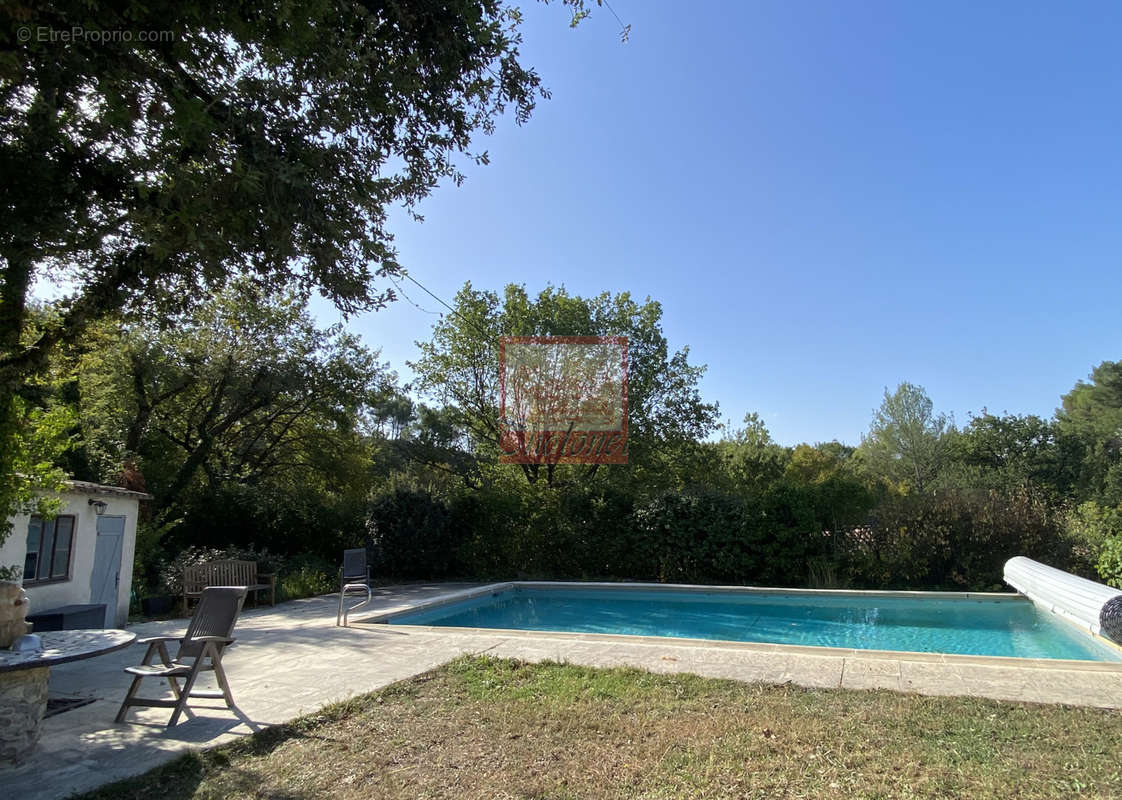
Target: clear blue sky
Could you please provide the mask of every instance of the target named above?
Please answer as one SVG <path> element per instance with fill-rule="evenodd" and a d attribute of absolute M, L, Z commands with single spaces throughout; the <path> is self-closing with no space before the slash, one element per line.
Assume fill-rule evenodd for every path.
<path fill-rule="evenodd" d="M 422 205 L 423 224 L 395 216 L 400 260 L 418 280 L 449 301 L 465 280 L 490 289 L 516 281 L 535 291 L 552 281 L 579 295 L 623 291 L 660 301 L 671 346 L 689 346 L 693 362 L 709 365 L 702 392 L 735 422 L 757 410 L 781 444 L 837 439 L 857 444 L 884 389 L 905 380 L 925 386 L 939 411 L 953 412 L 959 424 L 981 409 L 1051 415 L 1062 395 L 1101 361 L 1122 359 L 1122 9 L 1115 3 L 949 3 L 725 2 L 697 3 L 611 0 L 617 14 L 632 25 L 631 40 L 621 45 L 612 15 L 603 8 L 573 31 L 562 6 L 525 3 L 524 54 L 554 94 L 522 129 L 509 121 L 484 143 L 492 165 L 470 169 L 463 187 L 442 186 Z M 349 323 L 407 379 L 415 340 L 427 338 L 434 317 L 403 301 Z M 413 290 L 409 295 L 428 310 L 439 306 Z"/>

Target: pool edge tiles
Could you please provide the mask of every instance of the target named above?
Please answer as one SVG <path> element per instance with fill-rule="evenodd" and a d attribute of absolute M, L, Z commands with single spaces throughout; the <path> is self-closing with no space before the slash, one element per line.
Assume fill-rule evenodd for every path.
<path fill-rule="evenodd" d="M 980 659 L 992 666 L 1006 660 L 1021 666 L 1040 661 L 1058 669 L 1066 665 L 1089 665 L 1112 672 L 1122 669 L 1122 650 L 1087 631 L 1063 625 L 1051 617 L 1026 615 L 1032 604 L 1016 593 L 880 592 L 622 583 L 508 581 L 445 594 L 417 604 L 398 606 L 361 620 L 435 631 L 470 631 L 562 637 L 619 637 L 656 643 L 686 642 L 701 646 L 750 645 L 749 649 L 808 648 L 819 654 L 904 658 L 913 660 Z M 567 613 L 563 619 L 520 619 L 517 608 L 550 602 Z M 635 603 L 653 603 L 652 620 L 633 618 Z M 580 592 L 573 614 L 561 591 Z M 942 624 L 944 613 L 962 620 L 962 625 Z M 1003 613 L 994 606 L 1012 601 L 1019 606 Z M 939 601 L 944 608 L 916 604 L 920 600 Z M 937 624 L 923 621 L 934 612 Z M 448 613 L 438 614 L 440 607 L 449 607 Z M 506 594 L 505 601 L 491 599 Z"/>
<path fill-rule="evenodd" d="M 427 599 L 418 603 L 404 604 L 379 611 L 376 615 L 351 620 L 357 624 L 381 624 L 390 622 L 392 618 L 409 614 L 413 614 L 433 609 L 440 606 L 453 604 L 476 598 L 480 596 L 497 594 L 517 588 L 527 582 L 514 582 L 498 583 L 457 591 Z"/>
<path fill-rule="evenodd" d="M 720 585 L 714 585 L 626 582 L 529 581 L 512 581 L 494 585 L 524 588 L 585 590 L 643 590 L 708 594 L 753 594 L 768 595 L 775 594 L 831 597 L 912 598 L 973 599 L 1022 602 L 1025 597 L 1018 592 L 958 592 L 946 591 L 822 589 Z"/>
<path fill-rule="evenodd" d="M 536 581 L 514 580 L 493 583 L 440 595 L 415 604 L 405 604 L 382 610 L 375 615 L 354 621 L 368 624 L 385 623 L 394 617 L 410 614 L 488 594 L 494 594 L 519 588 L 566 589 L 576 590 L 597 589 L 621 591 L 640 590 L 705 593 L 752 594 L 779 594 L 837 596 L 916 598 L 920 597 L 943 598 L 981 599 L 999 601 L 1024 601 L 1024 596 L 1016 592 L 987 593 L 983 592 L 947 592 L 880 590 L 817 589 L 723 585 L 672 584 L 637 582 Z"/>
<path fill-rule="evenodd" d="M 1009 667 L 1024 670 L 1068 671 L 1113 674 L 1122 678 L 1122 661 L 1102 661 L 1002 656 L 991 656 L 915 651 L 900 651 L 726 640 L 620 634 L 445 626 L 403 624 L 398 627 L 413 631 L 434 634 L 497 636 L 513 639 L 552 640 L 607 644 L 635 645 L 656 648 L 671 648 L 708 651 L 725 650 L 779 655 L 802 656 L 821 659 L 884 660 L 945 666 L 979 666 L 993 668 Z M 361 624 L 383 624 L 367 619 Z"/>

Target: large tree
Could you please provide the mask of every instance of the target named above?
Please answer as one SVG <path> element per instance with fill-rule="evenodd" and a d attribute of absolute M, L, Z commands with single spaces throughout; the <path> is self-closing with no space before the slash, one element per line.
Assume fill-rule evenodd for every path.
<path fill-rule="evenodd" d="M 1062 441 L 1078 449 L 1080 460 L 1077 490 L 1081 499 L 1092 500 L 1111 506 L 1122 506 L 1122 361 L 1116 362 L 1105 361 L 1094 368 L 1088 381 L 1079 381 L 1073 389 L 1062 398 L 1062 407 L 1057 411 L 1056 425 Z"/>
<path fill-rule="evenodd" d="M 140 467 L 163 515 L 170 518 L 192 493 L 208 493 L 230 484 L 259 485 L 267 481 L 307 484 L 322 483 L 324 476 L 351 468 L 359 480 L 367 467 L 348 462 L 349 454 L 363 453 L 362 421 L 365 414 L 394 392 L 392 377 L 354 337 L 338 328 L 318 329 L 296 297 L 281 295 L 248 301 L 233 287 L 164 331 L 134 322 L 104 336 L 79 360 L 78 377 L 83 447 L 96 478 L 104 479 L 131 462 Z"/>
<path fill-rule="evenodd" d="M 628 340 L 628 449 L 632 475 L 665 468 L 661 461 L 679 445 L 703 438 L 716 426 L 717 406 L 703 402 L 697 386 L 705 368 L 689 364 L 687 348 L 671 352 L 661 326 L 661 305 L 650 300 L 639 304 L 627 293 L 605 293 L 589 298 L 573 296 L 562 288 L 548 287 L 532 298 L 521 285 L 507 285 L 504 294 L 474 289 L 469 283 L 455 296 L 454 313 L 445 315 L 434 327 L 431 341 L 418 343 L 422 356 L 410 365 L 418 375 L 417 387 L 451 412 L 456 423 L 470 436 L 470 448 L 490 462 L 498 457 L 501 435 L 499 399 L 498 348 L 501 336 L 626 336 Z M 520 464 L 527 481 L 552 483 L 559 472 L 556 463 Z M 595 473 L 598 465 L 561 472 Z"/>
<path fill-rule="evenodd" d="M 718 460 L 721 472 L 720 478 L 715 476 L 717 484 L 734 493 L 758 496 L 771 487 L 782 478 L 791 455 L 789 450 L 775 442 L 761 417 L 755 412 L 748 412 L 743 419 L 743 427 L 734 430 L 712 445 L 713 454 Z"/>
<path fill-rule="evenodd" d="M 283 287 L 317 290 L 347 313 L 379 307 L 393 297 L 381 278 L 399 271 L 386 214 L 396 203 L 411 208 L 443 178 L 461 179 L 458 163 L 486 160 L 486 152 L 471 152 L 473 135 L 489 132 L 507 108 L 522 123 L 543 91 L 538 76 L 519 59 L 519 10 L 498 0 L 317 0 L 245 4 L 158 0 L 50 0 L 38 3 L 0 2 L 0 484 L 1 518 L 19 493 L 16 466 L 27 440 L 25 407 L 18 396 L 45 366 L 55 344 L 76 338 L 91 321 L 122 309 L 183 308 L 238 274 L 249 275 L 266 292 Z M 55 280 L 66 295 L 49 325 L 29 326 L 28 301 L 32 287 L 41 280 Z M 585 12 L 583 0 L 563 0 L 577 21 Z"/>
<path fill-rule="evenodd" d="M 922 387 L 903 382 L 891 394 L 886 387 L 881 406 L 875 411 L 869 433 L 863 438 L 861 449 L 867 467 L 874 476 L 907 486 L 921 493 L 932 482 L 945 462 L 947 445 L 945 434 L 952 428 L 946 415 L 934 413 L 932 402 Z"/>
<path fill-rule="evenodd" d="M 949 455 L 958 474 L 949 475 L 947 483 L 978 488 L 1009 488 L 1029 481 L 1048 490 L 1053 498 L 1063 497 L 1069 492 L 1079 465 L 1079 452 L 1072 442 L 1060 436 L 1055 422 L 1034 415 L 992 414 L 983 409 L 981 414 L 971 417 L 969 423 L 952 439 Z"/>

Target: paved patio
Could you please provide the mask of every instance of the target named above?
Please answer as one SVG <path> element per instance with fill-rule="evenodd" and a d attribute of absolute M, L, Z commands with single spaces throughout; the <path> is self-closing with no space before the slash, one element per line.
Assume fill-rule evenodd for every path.
<path fill-rule="evenodd" d="M 687 640 L 483 630 L 398 627 L 355 623 L 347 629 L 334 627 L 337 596 L 327 596 L 245 611 L 237 629 L 238 642 L 224 658 L 238 706 L 236 716 L 217 701 L 202 700 L 193 714 L 170 731 L 162 727 L 170 712 L 164 709 L 136 709 L 129 715 L 134 724 L 116 725 L 112 721 L 129 681 L 122 668 L 139 662 L 144 650 L 138 645 L 108 655 L 51 669 L 50 696 L 94 699 L 92 703 L 44 720 L 42 740 L 32 760 L 17 768 L 0 769 L 0 782 L 11 796 L 27 800 L 60 798 L 151 769 L 190 748 L 207 747 L 241 737 L 268 725 L 279 723 L 351 695 L 367 692 L 432 668 L 462 654 L 483 652 L 532 660 L 552 659 L 597 666 L 632 665 L 659 672 L 684 672 L 749 681 L 789 682 L 811 687 L 883 688 L 937 695 L 968 694 L 992 698 L 1122 708 L 1122 665 L 911 654 L 904 656 L 876 652 L 726 643 L 700 644 Z M 363 617 L 470 587 L 476 584 L 429 584 L 378 588 Z M 182 633 L 184 620 L 135 625 L 139 637 Z"/>

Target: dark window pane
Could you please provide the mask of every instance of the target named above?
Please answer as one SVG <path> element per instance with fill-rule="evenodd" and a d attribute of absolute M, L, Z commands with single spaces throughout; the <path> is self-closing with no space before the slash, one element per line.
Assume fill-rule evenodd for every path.
<path fill-rule="evenodd" d="M 53 554 L 56 524 L 57 520 L 43 521 L 43 528 L 37 578 L 41 580 L 49 579 L 51 567 L 51 562 Z"/>
<path fill-rule="evenodd" d="M 74 517 L 60 517 L 55 520 L 56 524 L 56 531 L 54 545 L 54 552 L 50 578 L 63 578 L 68 577 L 68 570 L 74 523 Z"/>
<path fill-rule="evenodd" d="M 23 580 L 34 580 L 38 577 L 37 572 L 42 534 L 43 522 L 40 517 L 32 517 L 29 522 Z"/>

